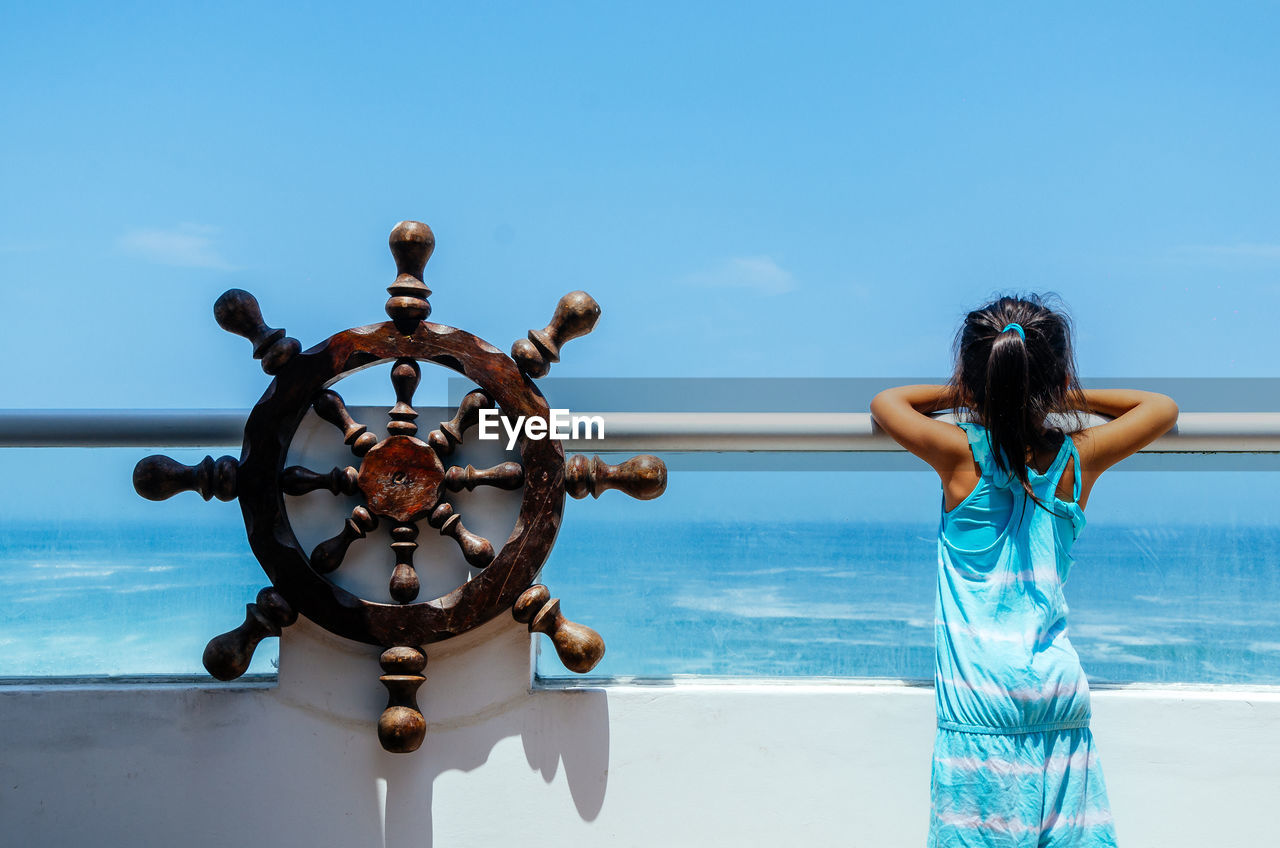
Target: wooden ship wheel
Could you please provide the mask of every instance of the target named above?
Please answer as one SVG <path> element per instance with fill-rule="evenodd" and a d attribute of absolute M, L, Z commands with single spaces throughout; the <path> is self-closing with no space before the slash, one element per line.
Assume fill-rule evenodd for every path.
<path fill-rule="evenodd" d="M 422 273 L 434 248 L 434 234 L 424 223 L 402 222 L 391 232 L 390 245 L 399 274 L 388 289 L 387 322 L 345 330 L 303 352 L 298 341 L 264 324 L 255 297 L 240 289 L 226 291 L 213 306 L 218 325 L 250 340 L 264 371 L 274 378 L 246 421 L 241 457 L 211 458 L 189 467 L 161 454 L 139 460 L 133 474 L 134 488 L 146 499 L 161 500 L 183 491 L 240 502 L 250 545 L 271 583 L 248 605 L 244 624 L 209 641 L 202 659 L 208 672 L 222 681 L 244 674 L 258 643 L 304 616 L 335 635 L 385 648 L 380 661 L 390 700 L 378 723 L 378 737 L 387 751 L 410 752 L 420 747 L 427 727 L 415 701 L 427 660 L 422 646 L 464 633 L 508 610 L 532 631 L 548 634 L 566 668 L 584 674 L 604 656 L 604 642 L 593 629 L 566 620 L 546 587 L 534 583 L 555 542 L 566 493 L 578 499 L 614 488 L 641 500 L 655 498 L 666 489 L 666 467 L 658 458 L 644 454 L 613 467 L 596 456 L 566 456 L 557 439 L 518 437 L 519 462 L 509 461 L 484 469 L 450 464 L 450 458 L 484 409 L 496 409 L 503 417 L 551 416 L 548 404 L 532 379 L 545 376 L 566 341 L 591 332 L 601 312 L 597 301 L 581 290 L 562 297 L 548 326 L 513 344 L 510 356 L 469 332 L 426 321 L 431 311 Z M 386 599 L 363 599 L 328 579 L 342 564 L 349 547 L 382 522 L 389 522 L 394 563 Z M 362 498 L 339 533 L 307 552 L 290 526 L 284 497 L 323 489 Z M 395 403 L 388 412 L 387 438 L 380 440 L 354 419 L 332 385 L 354 372 L 390 360 Z M 466 529 L 449 496 L 481 485 L 522 491 L 518 517 L 509 538 L 499 547 Z M 464 583 L 440 598 L 422 600 L 414 557 L 422 521 L 456 542 L 472 571 Z M 480 387 L 463 397 L 453 418 L 421 438 L 413 403 L 422 361 L 453 369 Z M 294 434 L 311 409 L 338 429 L 358 464 L 323 472 L 284 464 Z"/>

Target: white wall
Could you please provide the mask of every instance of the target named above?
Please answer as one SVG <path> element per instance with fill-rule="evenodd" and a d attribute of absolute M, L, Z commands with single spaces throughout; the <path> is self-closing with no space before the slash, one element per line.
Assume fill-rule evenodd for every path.
<path fill-rule="evenodd" d="M 933 709 L 931 689 L 890 684 L 682 682 L 529 692 L 529 641 L 523 628 L 506 618 L 431 650 L 420 701 L 431 725 L 423 748 L 411 755 L 386 754 L 376 740 L 375 721 L 385 703 L 374 649 L 347 643 L 303 622 L 285 632 L 279 687 L 0 688 L 0 842 L 6 845 L 97 846 L 455 846 L 539 844 L 632 846 L 807 845 L 921 846 L 926 832 Z M 1273 843 L 1272 799 L 1280 784 L 1280 694 L 1120 690 L 1095 692 L 1095 725 L 1121 841 L 1125 848 L 1264 845 Z"/>

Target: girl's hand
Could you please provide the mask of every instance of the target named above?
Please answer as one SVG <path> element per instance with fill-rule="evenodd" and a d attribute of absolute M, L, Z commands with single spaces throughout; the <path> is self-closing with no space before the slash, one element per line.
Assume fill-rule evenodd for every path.
<path fill-rule="evenodd" d="M 1177 421 L 1178 407 L 1167 395 L 1139 390 L 1109 389 L 1083 391 L 1082 406 L 1084 410 L 1114 419 L 1103 424 L 1087 428 L 1073 437 L 1080 454 L 1084 491 L 1088 492 L 1099 475 L 1111 466 L 1149 444 L 1172 428 Z"/>

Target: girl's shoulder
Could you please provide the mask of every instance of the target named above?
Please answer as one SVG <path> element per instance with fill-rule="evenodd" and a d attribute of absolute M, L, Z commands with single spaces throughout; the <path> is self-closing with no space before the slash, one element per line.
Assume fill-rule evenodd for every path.
<path fill-rule="evenodd" d="M 996 449 L 991 442 L 989 432 L 982 424 L 975 422 L 957 422 L 957 426 L 961 428 L 967 435 L 970 450 L 983 478 L 988 480 L 997 487 L 1009 486 L 1013 478 L 1009 464 L 1005 462 L 1005 469 L 1001 468 L 994 457 Z"/>

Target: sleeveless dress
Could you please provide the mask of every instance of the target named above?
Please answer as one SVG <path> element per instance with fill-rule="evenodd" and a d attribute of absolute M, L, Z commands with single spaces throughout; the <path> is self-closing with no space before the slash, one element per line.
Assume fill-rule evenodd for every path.
<path fill-rule="evenodd" d="M 996 846 L 1014 848 L 1099 848 L 1116 844 L 1109 804 L 1089 725 L 1090 705 L 1088 684 L 1076 652 L 1068 640 L 1063 585 L 1073 561 L 1069 551 L 1086 521 L 1079 504 L 1056 499 L 1055 492 L 1068 461 L 1073 459 L 1073 501 L 1079 497 L 1081 484 L 1078 454 L 1069 436 L 1046 473 L 1028 467 L 1029 484 L 1047 510 L 1027 497 L 1016 477 L 998 468 L 985 427 L 961 423 L 982 476 L 972 493 L 948 513 L 944 505 L 939 532 L 939 560 L 935 626 L 935 683 L 938 724 L 931 778 L 932 807 L 929 846 Z"/>

